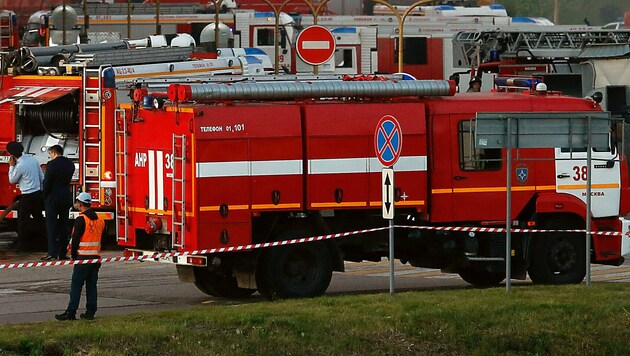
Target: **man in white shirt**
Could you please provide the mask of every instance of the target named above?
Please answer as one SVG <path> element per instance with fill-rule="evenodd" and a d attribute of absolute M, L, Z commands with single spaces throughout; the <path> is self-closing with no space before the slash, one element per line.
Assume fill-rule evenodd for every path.
<path fill-rule="evenodd" d="M 9 160 L 9 170 L 8 175 L 10 184 L 18 184 L 21 194 L 17 209 L 18 217 L 18 234 L 17 247 L 19 251 L 26 251 L 34 245 L 41 244 L 44 238 L 44 221 L 42 213 L 44 207 L 42 196 L 42 191 L 44 175 L 38 161 L 31 155 L 23 155 L 24 148 L 20 142 L 12 141 L 7 144 L 6 149 L 11 156 Z M 33 227 L 36 232 L 33 236 L 28 234 L 29 226 Z"/>

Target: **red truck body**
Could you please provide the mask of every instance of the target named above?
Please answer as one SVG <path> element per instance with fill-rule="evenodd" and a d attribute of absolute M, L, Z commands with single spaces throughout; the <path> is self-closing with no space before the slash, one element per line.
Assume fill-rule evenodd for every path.
<path fill-rule="evenodd" d="M 601 111 L 598 105 L 589 100 L 552 95 L 529 95 L 518 93 L 476 93 L 451 96 L 387 98 L 364 100 L 358 98 L 275 101 L 250 100 L 185 102 L 181 95 L 176 104 L 157 109 L 131 105 L 117 126 L 127 128 L 117 136 L 119 147 L 127 147 L 117 158 L 119 166 L 127 169 L 118 181 L 120 229 L 119 244 L 128 248 L 187 251 L 231 247 L 384 226 L 381 216 L 381 165 L 376 158 L 374 144 L 375 126 L 387 114 L 398 119 L 404 139 L 401 156 L 395 166 L 396 222 L 403 224 L 438 227 L 505 227 L 506 211 L 506 149 L 497 149 L 481 152 L 492 158 L 481 165 L 470 160 L 471 139 L 465 126 L 480 112 L 556 113 Z M 332 270 L 343 270 L 342 260 L 378 260 L 387 254 L 386 232 L 329 241 L 236 253 L 209 254 L 208 266 L 191 266 L 179 260 L 178 270 L 182 279 L 194 281 L 200 289 L 210 294 L 227 297 L 248 295 L 256 290 L 269 297 L 312 296 L 325 291 Z M 569 184 L 557 183 L 559 148 L 519 149 L 513 173 L 512 218 L 515 227 L 584 229 L 585 205 L 579 193 L 585 188 L 580 176 Z M 501 282 L 505 269 L 505 235 L 423 230 L 397 229 L 395 257 L 415 265 L 457 272 L 472 284 L 487 285 Z M 521 234 L 513 235 L 514 275 L 523 279 L 527 270 L 537 283 L 578 283 L 583 277 L 584 234 Z M 615 169 L 606 172 L 609 182 L 598 182 L 596 191 L 613 197 L 614 212 L 595 212 L 607 204 L 598 193 L 593 196 L 593 230 L 621 231 L 619 216 L 630 211 L 627 198 L 628 174 L 625 161 L 620 161 Z M 621 262 L 621 236 L 593 237 L 593 261 L 601 263 Z M 574 257 L 572 262 L 561 262 L 552 255 L 550 244 Z M 303 266 L 303 276 L 288 266 Z M 575 157 L 575 167 L 581 167 L 585 161 Z M 189 89 L 183 84 L 178 92 L 185 94 Z M 298 283 L 295 274 L 304 277 Z"/>
<path fill-rule="evenodd" d="M 85 191 L 92 194 L 95 208 L 103 212 L 105 218 L 112 220 L 114 216 L 114 134 L 113 119 L 116 108 L 116 90 L 113 84 L 113 77 L 108 87 L 102 75 L 97 75 L 98 70 L 92 70 L 96 73 L 81 75 L 47 76 L 31 75 L 3 75 L 0 97 L 0 175 L 7 177 L 8 171 L 8 154 L 5 150 L 6 143 L 12 141 L 21 141 L 25 147 L 25 153 L 34 155 L 45 169 L 45 165 L 49 159 L 46 149 L 55 144 L 61 145 L 65 150 L 64 154 L 75 162 L 75 175 L 72 182 L 74 191 Z M 0 206 L 4 208 L 10 205 L 15 197 L 20 194 L 19 187 L 14 184 L 2 184 L 0 188 Z M 14 211 L 7 216 L 13 217 Z"/>

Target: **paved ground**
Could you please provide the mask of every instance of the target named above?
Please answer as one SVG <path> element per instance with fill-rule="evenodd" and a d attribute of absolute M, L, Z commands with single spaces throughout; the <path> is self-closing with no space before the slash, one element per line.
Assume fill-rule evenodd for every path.
<path fill-rule="evenodd" d="M 173 265 L 148 262 L 122 262 L 124 263 L 103 264 L 100 274 L 99 287 L 99 310 L 96 316 L 117 315 L 139 312 L 176 309 L 195 306 L 257 302 L 264 300 L 256 294 L 251 299 L 236 301 L 228 301 L 210 297 L 197 290 L 193 284 L 179 282 Z M 36 322 L 53 319 L 55 314 L 64 310 L 68 300 L 69 284 L 72 268 L 71 266 L 0 269 L 0 324 L 31 322 Z M 335 273 L 327 293 L 387 292 L 389 288 L 389 263 L 385 261 L 378 262 L 346 263 L 346 273 Z M 395 287 L 397 291 L 407 290 L 462 288 L 470 287 L 456 274 L 442 274 L 439 270 L 412 267 L 396 263 Z M 630 262 L 622 266 L 616 267 L 595 265 L 592 269 L 592 279 L 594 283 L 630 282 Z M 20 254 L 0 252 L 0 263 L 23 261 L 36 261 L 45 254 Z M 122 255 L 121 251 L 104 251 L 104 257 L 113 257 Z M 514 284 L 530 282 L 515 281 Z M 82 309 L 86 299 L 81 300 Z"/>

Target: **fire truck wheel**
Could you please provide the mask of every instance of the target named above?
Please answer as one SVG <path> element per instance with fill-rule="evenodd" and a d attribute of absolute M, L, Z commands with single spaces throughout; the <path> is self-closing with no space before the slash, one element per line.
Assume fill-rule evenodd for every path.
<path fill-rule="evenodd" d="M 260 294 L 270 299 L 310 297 L 322 295 L 328 287 L 332 277 L 332 265 L 330 255 L 325 245 L 320 242 L 285 246 L 272 248 L 267 251 L 260 264 L 260 274 L 257 280 Z"/>
<path fill-rule="evenodd" d="M 236 279 L 229 270 L 212 271 L 207 267 L 194 267 L 195 285 L 200 291 L 212 296 L 231 299 L 235 299 L 246 298 L 252 295 L 257 290 L 238 287 Z"/>
<path fill-rule="evenodd" d="M 529 275 L 533 282 L 539 284 L 572 284 L 579 283 L 584 279 L 586 266 L 585 257 L 585 244 L 584 237 L 565 233 L 557 233 L 552 235 L 548 234 L 542 235 L 534 242 L 532 253 L 531 263 L 528 269 Z"/>
<path fill-rule="evenodd" d="M 459 274 L 462 279 L 468 283 L 476 287 L 491 287 L 496 286 L 505 279 L 505 273 L 501 272 L 491 272 L 486 270 L 473 268 L 469 268 L 463 269 L 459 271 Z"/>

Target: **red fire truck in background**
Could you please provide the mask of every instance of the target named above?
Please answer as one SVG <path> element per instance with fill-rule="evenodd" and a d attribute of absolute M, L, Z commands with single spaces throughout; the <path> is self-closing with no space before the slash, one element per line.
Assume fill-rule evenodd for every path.
<path fill-rule="evenodd" d="M 43 166 L 48 160 L 47 148 L 58 143 L 64 148 L 64 154 L 75 162 L 75 174 L 72 181 L 75 188 L 90 192 L 94 196 L 95 208 L 110 211 L 104 216 L 110 220 L 113 218 L 114 160 L 109 151 L 113 151 L 114 144 L 112 119 L 106 121 L 106 117 L 112 117 L 116 108 L 116 92 L 112 68 L 102 69 L 75 68 L 80 72 L 75 75 L 56 76 L 14 75 L 2 74 L 2 90 L 0 90 L 0 142 L 2 161 L 0 165 L 0 175 L 6 175 L 8 170 L 8 155 L 4 150 L 7 142 L 15 140 L 21 141 L 25 148 L 25 153 L 34 155 Z M 7 207 L 19 192 L 18 186 L 11 184 L 3 184 L 0 188 L 1 206 Z"/>
<path fill-rule="evenodd" d="M 503 116 L 506 112 L 549 118 L 565 114 L 575 118 L 602 113 L 594 100 L 567 97 L 551 93 L 486 93 L 456 94 L 453 81 L 319 81 L 297 82 L 275 81 L 255 83 L 172 84 L 168 90 L 170 103 L 149 106 L 138 101 L 125 107 L 116 120 L 117 210 L 119 245 L 130 248 L 129 253 L 153 253 L 139 250 L 188 252 L 217 249 L 218 253 L 172 256 L 181 280 L 194 282 L 200 290 L 211 295 L 230 298 L 246 297 L 257 291 L 270 298 L 317 296 L 326 291 L 333 271 L 343 271 L 343 261 L 379 260 L 388 254 L 386 231 L 322 241 L 250 250 L 223 251 L 240 246 L 382 227 L 381 168 L 374 150 L 374 134 L 378 121 L 387 116 L 397 118 L 404 141 L 399 161 L 395 165 L 395 224 L 418 227 L 396 230 L 395 257 L 414 266 L 436 268 L 458 274 L 474 285 L 490 286 L 500 283 L 505 277 L 505 234 L 452 230 L 445 227 L 505 227 L 506 173 L 517 183 L 512 190 L 512 224 L 513 228 L 582 229 L 585 224 L 586 151 L 582 146 L 519 150 L 515 171 L 506 172 L 506 149 L 475 146 L 475 123 L 478 112 Z M 579 283 L 585 277 L 585 234 L 577 232 L 513 233 L 512 269 L 515 279 L 529 275 L 535 283 Z M 613 124 L 610 146 L 593 150 L 592 230 L 604 231 L 628 231 L 628 221 L 620 217 L 630 212 L 628 167 L 617 142 L 621 127 Z M 592 262 L 618 265 L 630 250 L 630 236 L 592 236 Z M 151 97 L 149 90 L 137 95 Z"/>
<path fill-rule="evenodd" d="M 188 60 L 194 49 L 188 45 L 189 36 L 179 36 L 172 38 L 169 43 L 163 36 L 153 36 L 147 39 L 104 44 L 45 47 L 15 50 L 3 53 L 1 60 L 3 64 L 0 85 L 0 176 L 7 176 L 9 155 L 5 150 L 7 142 L 17 140 L 25 146 L 25 153 L 34 155 L 43 167 L 48 161 L 48 147 L 58 144 L 64 148 L 64 154 L 75 163 L 75 173 L 72 182 L 75 192 L 84 191 L 92 195 L 94 208 L 108 221 L 109 235 L 113 235 L 115 202 L 114 155 L 115 113 L 120 102 L 129 102 L 129 87 L 137 79 L 158 77 L 165 78 L 207 78 L 214 75 L 254 75 L 265 74 L 260 54 L 252 54 L 243 49 L 241 54 L 229 53 L 213 59 Z M 10 207 L 14 199 L 19 193 L 18 185 L 4 184 L 0 186 L 0 210 Z M 14 213 L 6 210 L 8 220 L 15 217 Z M 136 45 L 151 46 L 157 47 L 132 48 Z M 178 40 L 183 47 L 174 47 Z M 168 43 L 173 47 L 159 47 Z"/>

